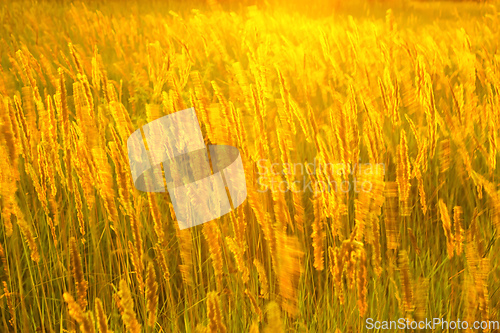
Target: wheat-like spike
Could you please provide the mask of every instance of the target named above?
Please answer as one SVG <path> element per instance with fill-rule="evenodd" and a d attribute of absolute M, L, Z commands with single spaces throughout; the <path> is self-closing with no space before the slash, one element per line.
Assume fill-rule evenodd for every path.
<path fill-rule="evenodd" d="M 234 121 L 236 125 L 236 133 L 238 138 L 238 142 L 239 146 L 243 149 L 241 149 L 244 155 L 247 153 L 248 137 L 247 131 L 245 127 L 241 110 L 235 106 L 233 102 L 229 102 L 231 113 L 233 115 Z"/>
<path fill-rule="evenodd" d="M 341 253 L 337 247 L 333 248 L 334 247 L 329 247 L 329 258 L 331 265 L 331 270 L 330 270 L 334 280 L 335 292 L 339 300 L 341 305 L 344 304 L 344 300 L 343 279 L 342 280 L 344 269 L 344 260 Z"/>
<path fill-rule="evenodd" d="M 24 215 L 16 204 L 15 208 L 17 219 L 17 224 L 19 227 L 31 252 L 31 259 L 38 263 L 40 259 L 40 256 L 37 244 L 35 240 L 35 236 L 33 234 L 32 228 L 30 224 L 25 220 Z"/>
<path fill-rule="evenodd" d="M 11 326 L 16 327 L 16 319 L 14 306 L 12 298 L 12 294 L 9 292 L 7 283 L 6 281 L 2 281 L 4 294 L 6 298 L 7 305 L 9 313 L 11 317 L 9 321 L 10 322 Z"/>
<path fill-rule="evenodd" d="M 397 178 L 399 197 L 399 199 L 402 204 L 401 216 L 410 216 L 409 203 L 408 203 L 410 192 L 410 187 L 411 185 L 409 181 L 410 177 L 410 166 L 408 156 L 408 148 L 406 138 L 406 132 L 402 128 L 400 136 L 400 143 L 398 153 Z"/>
<path fill-rule="evenodd" d="M 279 118 L 275 118 L 275 122 L 277 130 L 276 131 L 278 142 L 279 154 L 282 165 L 287 165 L 289 158 L 289 154 L 290 154 L 289 150 L 292 145 L 289 139 L 288 141 L 287 133 L 282 129 L 283 125 L 279 122 Z M 285 172 L 285 178 L 289 185 L 293 183 L 293 174 L 290 172 Z"/>
<path fill-rule="evenodd" d="M 85 135 L 86 142 L 91 150 L 99 146 L 99 148 L 104 147 L 102 133 L 99 133 L 98 125 L 96 127 L 95 117 L 90 105 L 85 94 L 85 89 L 82 82 L 78 81 L 73 83 L 74 101 L 76 112 L 76 121 L 78 125 L 84 133 Z"/>
<path fill-rule="evenodd" d="M 313 200 L 314 212 L 314 220 L 312 225 L 313 231 L 311 235 L 314 252 L 314 266 L 318 271 L 322 271 L 324 268 L 324 246 L 325 234 L 323 230 L 323 226 L 324 222 L 323 214 L 322 195 L 316 194 Z"/>
<path fill-rule="evenodd" d="M 348 123 L 344 108 L 341 106 L 335 109 L 333 108 L 330 109 L 330 123 L 332 127 L 334 132 L 334 136 L 336 140 L 337 151 L 339 152 L 340 159 L 340 163 L 346 166 L 350 159 L 348 145 L 348 130 L 346 127 Z"/>
<path fill-rule="evenodd" d="M 12 165 L 12 170 L 14 179 L 18 179 L 19 175 L 17 171 L 18 167 L 18 156 L 20 152 L 19 131 L 19 125 L 15 116 L 14 115 L 14 110 L 9 102 L 9 99 L 0 96 L 0 123 L 1 135 L 3 138 L 5 147 L 8 153 L 8 159 Z"/>
<path fill-rule="evenodd" d="M 48 146 L 49 152 L 47 152 L 44 148 L 42 154 L 45 154 L 44 161 L 45 162 L 51 161 L 51 163 L 47 163 L 44 166 L 44 172 L 46 176 L 46 182 L 48 182 L 50 186 L 49 197 L 49 202 L 52 213 L 54 217 L 54 225 L 58 227 L 60 217 L 58 204 L 56 199 L 57 189 L 56 185 L 55 172 L 58 168 L 57 165 L 59 160 L 58 155 L 54 156 L 54 152 L 57 154 L 51 146 Z M 54 158 L 58 160 L 55 163 L 53 162 Z M 57 167 L 54 168 L 54 163 Z"/>
<path fill-rule="evenodd" d="M 158 302 L 158 295 L 157 293 L 158 289 L 158 285 L 156 279 L 156 274 L 153 263 L 149 262 L 147 270 L 146 285 L 147 289 L 146 293 L 147 303 L 148 313 L 149 311 L 147 323 L 150 327 L 154 327 L 156 320 L 156 314 Z"/>
<path fill-rule="evenodd" d="M 412 120 L 408 115 L 405 115 L 405 117 L 409 124 L 410 128 L 413 133 L 417 143 L 417 147 L 420 149 L 422 142 L 421 144 L 421 139 L 418 131 L 416 126 Z"/>
<path fill-rule="evenodd" d="M 167 83 L 168 81 L 169 87 L 173 90 L 171 90 L 173 94 L 174 100 L 179 110 L 183 110 L 187 108 L 186 104 L 182 98 L 181 93 L 179 86 L 178 81 L 173 71 L 170 71 L 167 78 Z"/>
<path fill-rule="evenodd" d="M 32 71 L 31 65 L 30 63 L 24 54 L 23 51 L 19 50 L 16 53 L 16 54 L 21 63 L 24 72 L 30 84 L 31 88 L 33 92 L 33 97 L 34 97 L 36 101 L 41 101 L 41 97 L 37 86 L 36 81 L 33 76 Z"/>
<path fill-rule="evenodd" d="M 317 150 L 318 154 L 320 156 L 324 154 L 324 147 L 321 142 L 321 139 L 319 135 L 319 130 L 318 123 L 314 114 L 314 111 L 308 99 L 306 99 L 306 110 L 305 114 L 309 120 L 310 121 L 311 129 L 311 134 L 313 138 L 313 141 Z"/>
<path fill-rule="evenodd" d="M 119 200 L 127 215 L 131 215 L 130 195 L 129 182 L 126 180 L 129 178 L 126 169 L 122 160 L 120 156 L 119 149 L 115 141 L 108 143 L 108 153 L 112 158 L 113 163 L 115 167 L 115 172 L 117 180 L 118 188 Z"/>
<path fill-rule="evenodd" d="M 4 269 L 6 277 L 10 277 L 9 269 L 5 252 L 4 248 L 0 242 L 0 262 Z"/>
<path fill-rule="evenodd" d="M 259 323 L 262 319 L 262 312 L 260 308 L 257 303 L 256 299 L 248 289 L 245 289 L 244 293 L 248 298 L 249 299 L 252 306 L 252 308 L 253 312 L 258 316 Z"/>
<path fill-rule="evenodd" d="M 99 333 L 112 333 L 112 332 L 108 330 L 107 319 L 106 314 L 105 314 L 102 302 L 99 298 L 95 298 L 95 312 L 96 314 L 99 331 Z"/>
<path fill-rule="evenodd" d="M 57 206 L 53 193 L 54 193 L 54 189 L 50 190 L 48 195 L 44 195 L 47 193 L 47 185 L 54 187 L 55 181 L 53 177 L 52 168 L 48 164 L 49 157 L 44 147 L 45 143 L 43 141 L 38 144 L 37 148 L 38 152 L 38 157 L 40 180 L 40 184 L 42 188 L 42 192 L 44 196 L 42 198 L 42 204 L 45 210 L 46 217 L 51 233 L 55 245 L 56 247 L 58 242 L 55 230 L 55 226 L 58 225 L 59 217 Z M 47 197 L 49 198 L 49 202 L 51 206 L 54 220 L 50 217 L 50 212 L 47 206 Z"/>
<path fill-rule="evenodd" d="M 19 98 L 15 95 L 13 99 L 15 108 L 14 107 L 15 112 L 14 112 L 17 126 L 22 149 L 22 156 L 26 159 L 30 161 L 32 160 L 33 156 L 30 141 L 31 143 L 31 131 L 28 126 L 26 118 Z"/>
<path fill-rule="evenodd" d="M 70 240 L 70 252 L 72 267 L 72 271 L 74 280 L 76 285 L 78 299 L 78 303 L 83 311 L 87 306 L 87 294 L 88 284 L 85 279 L 80 254 L 78 250 L 76 239 L 73 236 Z"/>
<path fill-rule="evenodd" d="M 140 261 L 140 265 L 141 271 L 143 268 L 143 262 L 142 264 L 143 256 L 143 244 L 140 229 L 140 223 L 138 219 L 138 215 L 140 214 L 140 206 L 138 206 L 136 212 L 131 214 L 130 217 L 130 222 L 132 231 L 133 241 L 136 251 L 138 259 Z"/>
<path fill-rule="evenodd" d="M 257 93 L 256 88 L 252 85 L 250 85 L 250 90 L 252 95 L 253 101 L 253 108 L 255 109 L 254 118 L 255 119 L 254 124 L 254 131 L 255 135 L 258 139 L 259 143 L 263 149 L 266 156 L 269 154 L 269 141 L 267 131 L 267 122 L 264 116 L 264 111 L 263 111 L 259 102 Z"/>
<path fill-rule="evenodd" d="M 68 43 L 69 50 L 75 64 L 77 70 L 80 75 L 84 75 L 84 72 L 82 64 L 80 57 L 72 43 Z"/>
<path fill-rule="evenodd" d="M 348 289 L 353 291 L 356 284 L 356 270 L 358 259 L 358 254 L 355 250 L 353 241 L 351 239 L 343 242 L 341 252 L 343 256 L 343 261 L 345 264 L 344 268 L 346 273 Z M 353 230 L 353 235 L 357 233 Z"/>
<path fill-rule="evenodd" d="M 108 219 L 112 222 L 110 226 L 113 229 L 118 220 L 118 212 L 114 200 L 115 195 L 114 190 L 114 184 L 110 165 L 109 164 L 106 153 L 102 147 L 98 146 L 91 149 L 91 155 L 94 159 L 97 170 L 97 181 L 99 193 L 102 199 L 103 199 L 104 207 L 108 215 Z M 135 232 L 133 235 L 135 236 Z"/>
<path fill-rule="evenodd" d="M 15 71 L 19 76 L 24 87 L 25 86 L 30 85 L 25 74 L 18 61 L 14 58 L 8 53 L 7 55 L 9 60 L 9 64 Z"/>
<path fill-rule="evenodd" d="M 381 161 L 387 149 L 385 143 L 382 126 L 382 122 L 381 115 L 376 112 L 372 102 L 370 98 L 363 97 L 362 99 L 364 107 L 367 112 L 367 119 L 371 126 L 373 133 L 374 140 L 378 158 L 374 160 L 377 162 Z"/>
<path fill-rule="evenodd" d="M 253 263 L 255 266 L 257 270 L 259 278 L 260 286 L 261 287 L 260 292 L 261 296 L 266 299 L 269 297 L 269 285 L 267 276 L 266 271 L 263 265 L 258 259 L 254 259 Z"/>
<path fill-rule="evenodd" d="M 305 208 L 302 201 L 302 196 L 295 182 L 292 183 L 293 188 L 292 191 L 294 210 L 294 220 L 297 227 L 300 232 L 304 232 L 305 209 Z"/>
<path fill-rule="evenodd" d="M 266 311 L 268 325 L 264 328 L 264 333 L 282 333 L 284 332 L 283 323 L 281 317 L 281 313 L 279 306 L 276 302 L 272 301 L 271 302 L 267 304 L 265 313 Z"/>
<path fill-rule="evenodd" d="M 425 78 L 426 76 L 426 84 L 427 90 L 425 100 L 425 111 L 428 122 L 428 129 L 430 145 L 430 158 L 433 158 L 435 153 L 437 142 L 437 124 L 436 117 L 437 111 L 436 111 L 434 95 L 431 80 L 429 74 L 426 73 Z"/>
<path fill-rule="evenodd" d="M 164 250 L 162 246 L 158 243 L 157 243 L 154 248 L 156 257 L 157 257 L 157 263 L 161 268 L 163 272 L 163 277 L 165 282 L 168 283 L 170 280 L 170 271 L 169 269 L 163 253 Z"/>
<path fill-rule="evenodd" d="M 148 197 L 148 201 L 152 218 L 153 218 L 154 228 L 156 235 L 158 238 L 158 243 L 161 244 L 165 244 L 165 235 L 163 229 L 161 217 L 157 203 L 156 198 L 153 193 L 149 192 L 147 193 Z"/>
<path fill-rule="evenodd" d="M 453 226 L 454 234 L 455 246 L 455 250 L 457 255 L 461 255 L 463 250 L 464 233 L 463 224 L 463 208 L 460 206 L 455 206 L 453 210 L 454 213 L 453 218 Z"/>
<path fill-rule="evenodd" d="M 94 206 L 95 202 L 95 182 L 94 177 L 88 177 L 89 174 L 94 174 L 95 167 L 92 159 L 86 145 L 82 139 L 77 139 L 76 136 L 77 127 L 73 125 L 72 130 L 72 137 L 74 137 L 73 143 L 75 147 L 73 148 L 76 153 L 77 158 L 74 160 L 74 164 L 77 175 L 78 181 L 79 181 L 83 191 L 83 195 L 85 199 L 88 210 L 91 211 Z M 76 188 L 76 184 L 73 184 L 75 188 Z"/>
<path fill-rule="evenodd" d="M 230 137 L 231 131 L 227 130 L 230 128 L 236 128 L 236 124 L 231 117 L 231 113 L 229 105 L 227 100 L 224 96 L 219 87 L 215 81 L 211 81 L 212 88 L 214 89 L 214 93 L 222 107 L 220 108 L 221 112 L 222 123 L 218 124 L 220 125 L 222 130 L 224 130 L 227 135 L 226 140 L 230 141 Z"/>
<path fill-rule="evenodd" d="M 294 135 L 297 133 L 296 128 L 293 117 L 293 114 L 285 112 L 287 108 L 290 109 L 290 103 L 285 100 L 281 99 L 274 100 L 276 101 L 277 107 L 278 116 L 277 118 L 282 125 Z"/>
<path fill-rule="evenodd" d="M 445 139 L 440 142 L 440 173 L 444 173 L 449 169 L 450 163 L 450 141 L 449 139 Z"/>
<path fill-rule="evenodd" d="M 290 105 L 292 113 L 296 116 L 302 129 L 305 136 L 306 141 L 311 142 L 313 142 L 312 136 L 309 125 L 310 123 L 305 115 L 305 112 L 302 111 L 296 101 L 294 101 L 291 97 L 290 99 Z"/>
<path fill-rule="evenodd" d="M 111 115 L 115 122 L 116 130 L 122 142 L 126 142 L 130 134 L 133 130 L 132 124 L 129 116 L 126 109 L 121 104 L 113 100 L 109 102 L 109 110 Z M 114 96 L 114 87 L 110 84 L 109 91 L 110 89 L 113 93 L 110 93 L 111 96 Z"/>
<path fill-rule="evenodd" d="M 491 169 L 491 170 L 495 170 L 497 166 L 496 162 L 496 158 L 498 151 L 498 130 L 498 126 L 495 126 L 493 119 L 490 119 L 488 129 L 488 140 L 489 146 L 488 163 Z"/>
<path fill-rule="evenodd" d="M 360 142 L 358 124 L 358 111 L 356 99 L 356 93 L 351 83 L 348 90 L 348 100 L 346 104 L 345 103 L 347 117 L 349 121 L 349 131 L 348 136 L 349 144 L 351 163 L 357 163 L 359 158 L 359 144 Z"/>
<path fill-rule="evenodd" d="M 204 87 L 202 81 L 199 71 L 191 71 L 191 80 L 193 84 L 194 88 L 194 94 L 198 103 L 196 109 L 196 110 L 200 112 L 201 117 L 204 124 L 208 124 L 208 120 L 207 111 L 210 102 L 207 95 Z M 166 107 L 165 102 L 162 106 Z M 166 98 L 163 98 L 164 103 Z"/>
<path fill-rule="evenodd" d="M 372 191 L 366 191 L 362 189 L 358 190 L 357 197 L 354 201 L 354 208 L 356 231 L 355 239 L 358 241 L 363 242 L 365 238 L 367 243 L 371 243 L 370 239 L 369 241 L 370 235 L 369 235 L 371 227 L 368 222 L 368 217 L 371 210 L 371 206 L 374 199 Z M 367 172 L 363 166 L 357 166 L 361 170 L 356 171 L 357 175 L 357 182 L 360 184 L 370 183 L 373 191 L 374 182 L 366 175 Z M 374 181 L 375 179 L 373 176 L 372 178 Z"/>
<path fill-rule="evenodd" d="M 381 254 L 380 233 L 380 229 L 378 216 L 372 212 L 370 220 L 373 228 L 371 228 L 373 235 L 373 249 L 372 256 L 373 268 L 376 275 L 380 277 L 382 270 L 381 264 L 382 262 Z"/>
<path fill-rule="evenodd" d="M 84 313 L 80 306 L 69 293 L 65 292 L 63 296 L 65 302 L 68 303 L 68 308 L 70 316 L 74 319 L 79 323 L 83 323 Z"/>
<path fill-rule="evenodd" d="M 148 123 L 153 121 L 161 117 L 162 115 L 161 109 L 159 104 L 153 104 L 149 103 L 145 105 L 146 113 L 146 118 L 148 122 Z"/>
<path fill-rule="evenodd" d="M 47 198 L 46 189 L 44 185 L 43 187 L 43 182 L 40 182 L 40 180 L 32 164 L 28 162 L 25 165 L 26 173 L 30 176 L 37 194 L 37 196 L 46 215 L 49 215 L 48 207 L 47 202 Z"/>
<path fill-rule="evenodd" d="M 134 302 L 129 288 L 125 280 L 123 278 L 119 283 L 119 287 L 118 296 L 120 301 L 121 311 L 121 316 L 126 328 L 128 333 L 141 333 L 141 326 L 137 320 L 135 311 L 134 310 Z"/>
<path fill-rule="evenodd" d="M 64 72 L 62 68 L 58 68 L 59 77 L 58 84 L 56 92 L 55 99 L 56 108 L 59 114 L 58 121 L 59 128 L 62 132 L 62 138 L 63 146 L 66 150 L 69 146 L 69 133 L 70 129 L 69 116 L 69 112 L 66 98 L 67 98 L 66 86 L 65 85 Z"/>
<path fill-rule="evenodd" d="M 415 166 L 414 173 L 418 183 L 418 189 L 420 202 L 422 209 L 424 215 L 426 215 L 427 209 L 427 203 L 426 196 L 423 179 L 419 166 Z"/>
<path fill-rule="evenodd" d="M 47 86 L 47 81 L 44 76 L 45 76 L 43 72 L 42 71 L 42 67 L 40 64 L 30 51 L 25 48 L 23 48 L 29 59 L 28 60 L 34 71 L 38 74 L 38 78 L 39 78 L 43 86 Z M 43 55 L 40 55 L 40 58 L 43 58 Z"/>
<path fill-rule="evenodd" d="M 248 245 L 245 236 L 247 224 L 247 219 L 245 210 L 240 206 L 242 208 L 238 208 L 238 214 L 242 214 L 237 216 L 235 210 L 230 213 L 231 224 L 233 228 L 234 235 L 235 235 L 234 239 L 236 243 L 241 249 L 242 252 L 244 253 L 248 247 Z"/>
<path fill-rule="evenodd" d="M 87 311 L 83 316 L 82 326 L 81 324 L 80 329 L 83 333 L 95 333 L 95 324 L 92 313 L 91 311 Z"/>
<path fill-rule="evenodd" d="M 15 198 L 15 194 L 17 191 L 17 183 L 13 175 L 13 170 L 11 166 L 6 159 L 2 159 L 4 160 L 0 160 L 0 167 L 2 171 L 0 175 L 0 192 L 2 196 L 3 203 L 1 211 L 1 215 L 6 236 L 11 237 L 13 233 L 13 224 L 11 219 L 12 215 L 15 215 L 15 208 L 17 205 Z M 4 145 L 0 145 L 0 154 L 6 153 Z"/>
<path fill-rule="evenodd" d="M 450 217 L 448 211 L 448 209 L 446 205 L 442 199 L 440 199 L 438 204 L 442 223 L 446 238 L 447 242 L 447 246 L 448 256 L 451 260 L 454 254 L 454 239 L 451 228 L 452 228 Z"/>
<path fill-rule="evenodd" d="M 364 317 L 368 307 L 367 300 L 367 286 L 368 282 L 367 275 L 367 263 L 366 254 L 364 248 L 362 248 L 357 252 L 359 252 L 358 256 L 359 258 L 358 262 L 357 277 L 357 284 L 358 298 L 357 303 L 360 317 Z"/>
<path fill-rule="evenodd" d="M 68 303 L 69 313 L 71 317 L 77 321 L 80 325 L 80 330 L 84 333 L 95 333 L 95 325 L 93 317 L 91 311 L 85 312 L 69 293 L 65 292 L 63 295 L 65 302 Z"/>
<path fill-rule="evenodd" d="M 223 322 L 222 312 L 220 308 L 219 299 L 217 293 L 212 291 L 207 294 L 207 306 L 209 322 L 209 328 L 211 333 L 224 333 L 227 331 L 226 327 Z"/>
<path fill-rule="evenodd" d="M 43 197 L 41 200 L 43 206 L 44 204 L 46 211 L 46 215 L 49 216 L 49 213 L 47 209 L 47 197 L 46 192 L 47 194 L 48 176 L 48 164 L 46 159 L 46 155 L 44 146 L 46 141 L 42 141 L 37 144 L 37 157 L 36 161 L 38 165 L 39 185 L 42 188 Z"/>
<path fill-rule="evenodd" d="M 244 251 L 237 243 L 234 238 L 228 237 L 226 239 L 226 243 L 229 249 L 233 254 L 234 255 L 238 270 L 241 274 L 242 282 L 246 284 L 248 282 L 249 278 L 249 270 L 245 262 L 244 257 Z"/>
<path fill-rule="evenodd" d="M 491 208 L 491 217 L 492 223 L 495 228 L 497 234 L 500 233 L 500 193 L 498 193 L 498 194 L 491 198 L 490 204 Z"/>
<path fill-rule="evenodd" d="M 221 286 L 222 278 L 222 274 L 223 262 L 221 246 L 221 237 L 220 232 L 217 226 L 216 221 L 212 221 L 203 224 L 203 229 L 202 231 L 208 244 L 211 259 L 214 270 L 219 286 Z"/>
<path fill-rule="evenodd" d="M 270 216 L 269 212 L 262 210 L 260 204 L 261 200 L 257 194 L 257 191 L 248 191 L 248 198 L 249 204 L 262 231 L 265 239 L 268 245 L 270 254 L 273 264 L 276 268 L 277 254 L 277 249 L 275 231 L 272 224 L 272 220 Z"/>
<path fill-rule="evenodd" d="M 93 97 L 91 91 L 90 84 L 88 80 L 86 75 L 78 75 L 78 77 L 82 84 L 83 99 L 88 113 L 89 118 L 94 122 L 91 124 L 95 124 L 95 120 L 94 103 Z"/>
<path fill-rule="evenodd" d="M 370 122 L 366 122 L 368 123 L 365 123 L 366 129 L 363 134 L 363 138 L 365 145 L 367 148 L 369 159 L 372 163 L 374 163 L 379 160 L 378 159 L 378 152 L 376 148 L 376 146 L 374 130 Z"/>
<path fill-rule="evenodd" d="M 144 292 L 144 284 L 143 271 L 144 269 L 143 262 L 139 257 L 138 253 L 137 252 L 137 247 L 130 241 L 128 241 L 128 246 L 131 257 L 132 264 L 135 270 L 135 274 L 137 281 L 139 285 L 139 289 L 143 292 Z"/>
<path fill-rule="evenodd" d="M 422 168 L 423 171 L 426 172 L 428 167 L 428 157 L 427 159 L 428 151 L 428 143 L 427 139 L 424 138 L 422 145 L 419 149 L 415 163 L 414 173 L 415 173 L 417 166 Z"/>

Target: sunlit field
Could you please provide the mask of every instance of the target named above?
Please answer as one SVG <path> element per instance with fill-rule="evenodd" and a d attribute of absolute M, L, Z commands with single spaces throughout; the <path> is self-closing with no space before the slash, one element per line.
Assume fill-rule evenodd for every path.
<path fill-rule="evenodd" d="M 312 332 L 380 332 L 366 323 L 408 319 L 407 323 L 429 320 L 468 321 L 469 330 L 436 327 L 433 332 L 488 331 L 469 327 L 476 321 L 500 320 L 500 174 L 499 169 L 500 121 L 500 7 L 496 2 L 327 1 L 179 2 L 101 1 L 0 1 L 0 332 L 199 332 Z M 127 138 L 136 130 L 155 119 L 194 107 L 206 144 L 237 146 L 243 162 L 248 197 L 242 205 L 217 220 L 180 230 L 169 193 L 141 192 L 135 188 L 128 163 Z M 418 331 L 399 327 L 385 332 Z"/>

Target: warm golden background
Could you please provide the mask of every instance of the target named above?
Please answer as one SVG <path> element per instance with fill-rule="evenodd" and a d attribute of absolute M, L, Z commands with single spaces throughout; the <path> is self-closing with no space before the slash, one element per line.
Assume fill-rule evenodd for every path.
<path fill-rule="evenodd" d="M 0 2 L 0 188 L 1 206 L 0 241 L 0 332 L 333 332 L 362 332 L 366 318 L 381 320 L 440 318 L 447 320 L 498 320 L 500 307 L 499 260 L 500 204 L 498 154 L 500 119 L 500 15 L 497 3 L 338 1 L 261 1 L 257 2 L 213 1 L 206 3 L 179 1 Z M 126 139 L 135 129 L 161 116 L 195 106 L 207 142 L 238 146 L 244 162 L 249 199 L 233 213 L 212 222 L 180 231 L 166 195 L 141 193 L 134 189 L 128 166 Z M 259 160 L 282 164 L 312 162 L 315 158 L 326 163 L 384 163 L 386 172 L 358 176 L 374 185 L 369 193 L 258 192 Z M 336 175 L 318 173 L 311 180 L 349 180 Z M 292 182 L 303 174 L 279 175 L 275 180 Z"/>

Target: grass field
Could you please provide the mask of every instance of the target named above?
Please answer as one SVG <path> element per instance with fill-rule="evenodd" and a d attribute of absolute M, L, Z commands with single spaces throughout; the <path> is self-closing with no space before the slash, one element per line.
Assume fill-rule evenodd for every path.
<path fill-rule="evenodd" d="M 266 332 L 367 332 L 367 321 L 444 319 L 472 322 L 500 319 L 500 187 L 499 157 L 500 105 L 500 15 L 498 3 L 315 1 L 211 2 L 0 1 L 0 332 Z M 244 164 L 248 198 L 230 214 L 196 227 L 180 230 L 168 194 L 139 192 L 134 186 L 128 162 L 127 139 L 135 130 L 159 117 L 194 106 L 206 143 L 237 146 Z M 436 328 L 435 332 L 468 331 Z"/>

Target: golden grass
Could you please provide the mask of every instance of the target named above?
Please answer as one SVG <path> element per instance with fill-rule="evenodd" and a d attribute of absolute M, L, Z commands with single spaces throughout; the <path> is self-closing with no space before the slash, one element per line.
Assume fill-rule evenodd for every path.
<path fill-rule="evenodd" d="M 494 320 L 500 313 L 499 257 L 500 207 L 498 152 L 500 124 L 500 58 L 497 53 L 500 30 L 499 3 L 469 3 L 357 2 L 357 10 L 341 2 L 257 1 L 255 6 L 213 0 L 206 3 L 186 2 L 102 3 L 8 2 L 0 6 L 0 282 L 0 332 L 363 332 L 365 318 L 380 320 L 440 318 L 447 320 Z M 132 132 L 152 120 L 194 106 L 207 144 L 231 144 L 241 151 L 249 196 L 244 204 L 220 219 L 180 231 L 168 193 L 141 193 L 134 188 L 129 170 L 126 141 Z M 313 168 L 313 163 L 344 166 L 344 172 Z M 322 184 L 336 190 L 313 193 L 314 184 Z M 280 186 L 264 191 L 272 181 Z M 365 192 L 360 184 L 371 185 Z"/>

